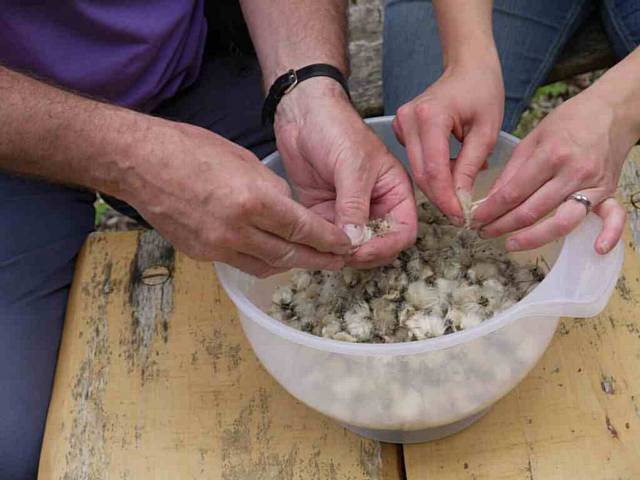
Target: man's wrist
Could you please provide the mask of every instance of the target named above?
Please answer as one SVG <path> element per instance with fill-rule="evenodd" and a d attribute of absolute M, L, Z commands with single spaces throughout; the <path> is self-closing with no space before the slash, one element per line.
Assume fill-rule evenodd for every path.
<path fill-rule="evenodd" d="M 328 77 L 315 77 L 299 83 L 293 90 L 283 96 L 276 110 L 275 121 L 276 125 L 298 122 L 306 115 L 313 110 L 314 106 L 320 102 L 335 101 L 350 104 L 350 99 L 341 84 L 337 81 Z"/>
<path fill-rule="evenodd" d="M 164 122 L 147 115 L 124 109 L 118 109 L 113 118 L 107 121 L 115 127 L 104 133 L 104 139 L 98 147 L 99 167 L 94 169 L 91 180 L 92 186 L 97 190 L 129 202 L 133 201 L 144 192 L 144 186 L 141 181 L 143 177 L 142 171 L 148 162 L 144 159 L 149 159 L 153 154 L 158 138 L 156 122 Z"/>

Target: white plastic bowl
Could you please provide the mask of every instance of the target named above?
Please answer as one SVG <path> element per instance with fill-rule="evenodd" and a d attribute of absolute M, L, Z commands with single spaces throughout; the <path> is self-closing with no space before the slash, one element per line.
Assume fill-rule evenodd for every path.
<path fill-rule="evenodd" d="M 517 385 L 541 357 L 550 342 L 561 316 L 586 317 L 596 315 L 604 308 L 617 280 L 623 259 L 623 248 L 620 243 L 607 256 L 596 255 L 593 245 L 602 223 L 592 213 L 564 240 L 535 251 L 518 254 L 520 260 L 543 260 L 552 268 L 542 283 L 525 298 L 507 310 L 471 329 L 428 340 L 394 344 L 355 344 L 322 338 L 291 328 L 264 313 L 269 306 L 274 287 L 288 280 L 290 273 L 260 280 L 224 264 L 215 264 L 219 279 L 238 309 L 243 329 L 262 364 L 284 388 L 301 401 L 364 436 L 385 442 L 408 443 L 432 440 L 455 433 L 477 420 L 494 403 Z M 477 197 L 486 192 L 519 140 L 502 132 L 487 169 L 481 173 L 477 183 Z M 392 117 L 379 117 L 367 121 L 394 154 L 407 166 L 405 150 L 396 140 L 391 128 Z M 264 163 L 281 175 L 285 176 L 277 151 L 266 159 Z M 451 152 L 454 157 L 461 146 L 452 138 Z"/>

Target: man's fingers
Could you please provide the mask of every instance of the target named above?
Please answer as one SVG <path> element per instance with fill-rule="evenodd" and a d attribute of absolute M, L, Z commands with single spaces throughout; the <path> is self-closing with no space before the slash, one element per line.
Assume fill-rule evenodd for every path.
<path fill-rule="evenodd" d="M 462 209 L 455 194 L 450 166 L 449 139 L 453 126 L 452 120 L 448 117 L 432 118 L 419 124 L 419 134 L 421 146 L 422 160 L 421 164 L 417 165 L 412 164 L 415 181 L 421 189 L 437 207 L 455 223 L 460 225 L 464 222 L 462 216 Z"/>
<path fill-rule="evenodd" d="M 302 268 L 314 270 L 336 270 L 344 267 L 344 260 L 343 256 L 318 251 L 313 248 L 304 245 L 288 242 L 267 232 L 252 228 L 237 245 L 237 249 L 242 253 L 258 258 L 270 266 L 279 269 Z"/>
<path fill-rule="evenodd" d="M 308 246 L 320 252 L 331 252 L 339 255 L 348 253 L 351 249 L 351 244 L 349 239 L 343 231 L 317 214 L 304 207 L 292 199 L 282 195 L 265 195 L 262 200 L 263 204 L 260 214 L 251 219 L 253 224 L 260 229 L 273 234 L 288 242 Z"/>
<path fill-rule="evenodd" d="M 407 236 L 403 232 L 393 231 L 382 236 L 374 238 L 359 247 L 353 255 L 347 258 L 347 265 L 358 268 L 368 269 L 388 264 L 392 262 L 403 248 L 398 249 L 398 246 L 404 244 Z"/>
<path fill-rule="evenodd" d="M 456 160 L 453 172 L 453 177 L 454 185 L 456 190 L 460 189 L 466 192 L 471 192 L 477 175 L 479 171 L 484 165 L 494 146 L 496 141 L 496 136 L 474 126 L 465 137 L 463 143 L 462 148 Z"/>
<path fill-rule="evenodd" d="M 547 154 L 542 150 L 538 149 L 527 159 L 523 161 L 518 158 L 515 159 L 519 166 L 518 170 L 507 180 L 502 181 L 499 187 L 482 203 L 474 213 L 474 224 L 485 225 L 495 220 L 516 207 L 522 203 L 550 179 L 552 175 L 551 169 L 545 168 Z"/>
<path fill-rule="evenodd" d="M 485 238 L 497 237 L 501 235 L 519 230 L 532 225 L 544 217 L 561 204 L 567 197 L 570 192 L 570 187 L 560 179 L 553 179 L 546 183 L 538 190 L 521 204 L 517 207 L 496 220 L 485 226 L 480 231 L 481 236 Z"/>
<path fill-rule="evenodd" d="M 368 171 L 369 167 L 369 162 L 365 159 L 348 158 L 342 165 L 338 166 L 335 176 L 336 202 L 335 200 L 335 215 L 336 225 L 341 228 L 347 225 L 365 225 L 369 219 L 369 211 L 371 200 L 371 194 L 376 178 Z M 385 147 L 380 143 L 379 148 L 384 149 Z M 363 152 L 357 152 L 358 156 Z"/>
<path fill-rule="evenodd" d="M 288 269 L 277 268 L 273 267 L 259 259 L 243 253 L 235 252 L 226 254 L 222 262 L 232 266 L 259 278 L 265 278 L 272 275 L 286 271 Z"/>
<path fill-rule="evenodd" d="M 594 212 L 602 218 L 603 222 L 603 228 L 596 241 L 595 246 L 596 251 L 600 254 L 607 254 L 618 242 L 622 235 L 626 219 L 626 210 L 613 198 L 608 198 L 594 209 Z"/>

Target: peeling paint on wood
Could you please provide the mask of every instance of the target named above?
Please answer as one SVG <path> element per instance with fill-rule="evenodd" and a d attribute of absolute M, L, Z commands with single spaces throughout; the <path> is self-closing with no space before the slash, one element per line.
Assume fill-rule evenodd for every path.
<path fill-rule="evenodd" d="M 132 369 L 139 368 L 142 384 L 150 377 L 154 375 L 155 364 L 151 356 L 151 352 L 156 336 L 160 336 L 165 343 L 168 341 L 170 316 L 173 306 L 173 275 L 175 256 L 175 252 L 172 246 L 155 231 L 144 231 L 139 237 L 136 253 L 132 263 L 129 284 L 129 305 L 132 310 L 132 317 L 130 326 L 129 339 L 122 339 L 123 346 L 129 343 L 128 348 L 125 353 Z"/>
<path fill-rule="evenodd" d="M 65 457 L 64 480 L 71 480 L 89 478 L 97 480 L 103 478 L 103 465 L 108 462 L 105 450 L 107 419 L 103 403 L 103 395 L 107 380 L 111 354 L 108 342 L 108 324 L 106 305 L 112 289 L 111 284 L 112 263 L 106 259 L 101 276 L 94 275 L 93 280 L 102 286 L 99 292 L 88 292 L 91 300 L 95 302 L 95 312 L 89 316 L 86 326 L 88 333 L 84 335 L 85 351 L 84 358 L 79 366 L 71 391 L 73 402 L 71 428 L 67 440 L 69 447 Z"/>
<path fill-rule="evenodd" d="M 235 309 L 223 292 L 209 263 L 197 263 L 167 249 L 171 248 L 153 233 L 94 234 L 83 248 L 75 276 L 41 458 L 40 478 L 60 480 L 176 478 L 187 479 L 260 480 L 264 479 L 400 480 L 398 450 L 358 437 L 293 399 L 261 368 L 242 333 Z M 166 337 L 161 324 L 167 320 Z"/>

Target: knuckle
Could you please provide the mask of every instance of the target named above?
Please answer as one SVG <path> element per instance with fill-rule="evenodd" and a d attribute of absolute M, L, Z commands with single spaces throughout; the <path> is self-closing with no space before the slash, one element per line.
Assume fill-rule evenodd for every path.
<path fill-rule="evenodd" d="M 485 152 L 491 152 L 494 148 L 496 144 L 497 140 L 496 136 L 489 132 L 485 132 L 482 136 L 479 141 L 479 145 L 481 149 Z"/>
<path fill-rule="evenodd" d="M 426 180 L 430 180 L 438 178 L 440 173 L 440 170 L 436 162 L 430 160 L 426 160 L 423 167 L 423 173 Z"/>
<path fill-rule="evenodd" d="M 398 108 L 396 115 L 397 120 L 401 126 L 405 126 L 406 124 L 410 122 L 412 116 L 413 106 L 409 103 L 407 103 Z"/>
<path fill-rule="evenodd" d="M 285 196 L 290 197 L 292 196 L 292 191 L 290 186 L 289 183 L 282 178 L 277 176 L 275 184 L 278 193 Z"/>
<path fill-rule="evenodd" d="M 244 191 L 238 195 L 236 202 L 237 205 L 236 214 L 242 219 L 260 214 L 262 210 L 262 203 L 256 192 Z"/>
<path fill-rule="evenodd" d="M 518 224 L 524 226 L 529 226 L 535 223 L 539 219 L 539 215 L 534 210 L 527 208 L 520 210 L 517 218 Z"/>
<path fill-rule="evenodd" d="M 502 202 L 509 205 L 513 205 L 519 203 L 520 195 L 518 191 L 510 187 L 507 186 L 502 189 L 501 196 Z"/>
<path fill-rule="evenodd" d="M 432 112 L 432 107 L 426 102 L 420 102 L 415 108 L 416 115 L 419 119 L 423 120 L 427 119 L 431 116 Z"/>
<path fill-rule="evenodd" d="M 576 178 L 580 181 L 587 181 L 595 179 L 599 174 L 597 166 L 593 162 L 589 161 L 585 161 L 577 165 L 574 171 L 575 178 Z"/>
<path fill-rule="evenodd" d="M 413 174 L 413 178 L 416 184 L 425 190 L 427 186 L 429 178 L 428 177 L 424 171 L 422 171 Z"/>
<path fill-rule="evenodd" d="M 369 205 L 368 199 L 363 196 L 350 196 L 341 200 L 338 207 L 343 215 L 356 214 L 360 212 L 365 212 Z"/>
<path fill-rule="evenodd" d="M 296 259 L 296 250 L 292 247 L 286 247 L 275 255 L 271 262 L 267 262 L 276 267 L 290 267 L 295 265 Z"/>
<path fill-rule="evenodd" d="M 573 157 L 573 152 L 567 147 L 563 145 L 554 145 L 550 147 L 549 153 L 550 162 L 553 167 L 561 167 L 566 165 Z"/>
<path fill-rule="evenodd" d="M 562 236 L 566 235 L 572 231 L 573 227 L 573 223 L 567 218 L 562 217 L 555 220 L 555 232 L 559 235 L 557 236 Z"/>
<path fill-rule="evenodd" d="M 289 226 L 285 239 L 292 242 L 299 242 L 304 239 L 305 239 L 308 233 L 308 227 L 306 223 L 298 216 Z"/>

